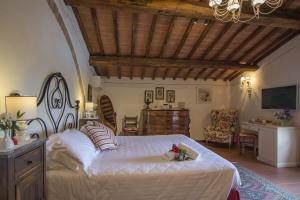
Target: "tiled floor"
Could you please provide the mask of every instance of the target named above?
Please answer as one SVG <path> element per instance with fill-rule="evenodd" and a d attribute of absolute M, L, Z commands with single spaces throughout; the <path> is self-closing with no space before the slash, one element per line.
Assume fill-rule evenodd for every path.
<path fill-rule="evenodd" d="M 212 144 L 208 145 L 201 143 L 205 146 L 214 152 L 218 154 L 228 160 L 232 162 L 236 162 L 245 167 L 251 170 L 276 184 L 290 192 L 293 193 L 300 198 L 300 167 L 286 168 L 276 168 L 268 165 L 256 160 L 252 152 L 247 152 L 243 155 L 240 155 L 238 149 L 234 148 L 229 151 L 228 148 L 224 147 L 217 146 Z"/>

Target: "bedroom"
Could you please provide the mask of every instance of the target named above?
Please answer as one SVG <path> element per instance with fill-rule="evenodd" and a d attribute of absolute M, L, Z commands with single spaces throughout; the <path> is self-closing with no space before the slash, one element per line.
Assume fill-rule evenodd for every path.
<path fill-rule="evenodd" d="M 299 15 L 300 2 L 296 0 L 284 0 L 282 6 L 276 15 L 281 16 L 282 12 L 290 12 L 290 14 L 272 22 L 254 19 L 252 24 L 241 23 L 223 23 L 211 17 L 212 11 L 195 12 L 209 2 L 187 1 L 148 1 L 148 8 L 143 1 L 120 1 L 121 4 L 115 5 L 116 1 L 77 1 L 50 0 L 46 1 L 26 0 L 1 1 L 0 10 L 0 113 L 6 113 L 6 96 L 17 92 L 23 95 L 39 96 L 43 83 L 50 74 L 60 72 L 65 79 L 70 91 L 70 100 L 73 106 L 76 100 L 80 100 L 79 119 L 83 119 L 85 103 L 91 100 L 97 105 L 101 95 L 106 95 L 111 99 L 116 116 L 117 128 L 116 135 L 122 135 L 123 117 L 138 117 L 138 134 L 143 135 L 143 111 L 145 107 L 145 91 L 152 91 L 153 102 L 149 106 L 154 109 L 162 107 L 167 103 L 167 91 L 173 91 L 175 103 L 170 103 L 173 110 L 180 106 L 189 110 L 189 133 L 193 147 L 208 154 L 203 155 L 202 159 L 209 155 L 213 158 L 218 158 L 212 151 L 222 156 L 221 160 L 229 166 L 240 166 L 249 171 L 248 176 L 253 170 L 256 178 L 252 181 L 265 180 L 259 190 L 265 195 L 273 195 L 288 199 L 299 198 L 300 176 L 299 167 L 283 167 L 278 165 L 299 165 L 300 152 L 298 130 L 300 115 L 297 109 L 291 110 L 291 125 L 297 132 L 290 137 L 295 138 L 296 143 L 285 141 L 280 148 L 280 152 L 291 152 L 293 162 L 281 163 L 272 160 L 267 164 L 256 159 L 252 154 L 252 148 L 246 147 L 247 152 L 240 155 L 236 139 L 230 150 L 227 145 L 214 144 L 213 142 L 205 143 L 205 128 L 211 124 L 210 111 L 230 108 L 238 110 L 240 125 L 253 119 L 279 121 L 273 115 L 283 109 L 261 109 L 262 89 L 298 85 L 300 41 L 298 31 L 300 26 Z M 9 189 L 10 193 L 0 192 L 0 199 L 14 199 L 19 195 L 24 195 L 24 199 L 35 199 L 32 189 L 22 187 L 22 180 L 26 176 L 10 183 L 16 186 L 16 191 Z M 165 186 L 164 193 L 160 193 L 160 199 L 182 199 L 182 195 L 195 192 L 184 187 L 177 192 Z M 200 191 L 204 194 L 211 193 L 218 196 L 211 195 L 206 198 L 198 194 L 200 199 L 226 199 L 232 186 L 230 182 L 225 182 L 231 186 L 218 189 L 226 190 L 217 195 L 218 187 L 214 186 L 209 190 Z M 54 131 L 43 102 L 37 109 L 36 117 L 44 120 L 50 136 Z M 241 177 L 242 185 L 237 189 L 242 199 L 250 199 L 248 195 L 253 195 L 251 188 L 243 188 L 245 179 Z M 270 149 L 269 155 L 277 153 L 276 149 L 272 149 L 269 140 L 265 143 L 258 139 L 258 156 L 262 146 Z M 28 133 L 43 133 L 38 122 L 34 122 L 28 126 Z M 159 144 L 163 145 L 164 138 L 153 144 L 162 157 L 166 148 L 160 148 Z M 39 182 L 38 184 L 54 190 L 46 176 L 39 174 L 44 180 L 46 184 Z M 251 77 L 251 87 L 247 87 L 247 80 L 242 87 L 241 77 Z M 207 101 L 199 101 L 199 93 L 204 92 L 210 96 Z M 157 99 L 156 89 L 163 88 L 163 100 Z M 70 192 L 65 196 L 77 194 L 74 187 L 63 188 Z M 152 197 L 141 187 L 137 192 L 141 195 L 145 192 L 145 199 Z M 0 165 L 1 185 L 4 179 L 4 165 Z M 191 161 L 178 162 L 172 161 L 175 167 Z M 178 4 L 183 10 L 175 11 L 171 9 Z M 261 188 L 267 185 L 275 190 L 267 191 Z M 186 59 L 189 55 L 191 51 L 195 51 L 192 59 Z M 194 183 L 194 176 L 186 187 L 191 187 Z M 112 186 L 125 187 L 116 182 L 111 182 Z M 95 199 L 91 195 L 77 199 Z M 88 188 L 88 183 L 81 183 L 87 185 L 87 190 L 94 191 L 95 187 Z M 235 62 L 239 58 L 243 58 L 246 62 Z M 108 187 L 105 195 L 112 195 Z M 136 136 L 143 139 L 152 136 Z M 18 164 L 6 168 L 12 170 Z M 248 171 L 240 172 L 242 177 Z M 264 15 L 267 19 L 274 16 Z M 121 144 L 116 151 L 122 150 Z M 136 185 L 129 183 L 128 188 Z M 202 61 L 193 60 L 202 57 Z M 114 199 L 108 196 L 102 199 Z M 163 108 L 169 110 L 168 104 Z M 178 175 L 186 175 L 184 171 Z M 253 129 L 260 125 L 254 124 Z M 59 128 L 61 132 L 63 121 Z M 172 149 L 171 144 L 166 149 Z M 57 180 L 54 175 L 51 180 Z M 62 194 L 61 199 L 66 199 Z M 167 171 L 164 175 L 168 177 Z"/>

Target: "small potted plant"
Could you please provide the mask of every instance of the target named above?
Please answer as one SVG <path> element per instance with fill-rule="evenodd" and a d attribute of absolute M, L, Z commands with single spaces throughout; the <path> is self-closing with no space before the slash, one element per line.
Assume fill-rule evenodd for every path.
<path fill-rule="evenodd" d="M 12 129 L 19 130 L 19 128 L 16 123 L 16 120 L 22 117 L 25 113 L 21 113 L 19 110 L 16 115 L 16 118 L 14 118 L 11 114 L 3 113 L 0 116 L 0 131 L 2 131 L 4 132 L 4 136 L 1 140 L 0 138 L 0 150 L 10 150 L 14 148 L 14 143 L 12 139 L 11 138 Z"/>
<path fill-rule="evenodd" d="M 279 120 L 280 120 L 281 124 L 281 126 L 290 126 L 291 124 L 292 115 L 290 114 L 290 110 L 288 109 L 284 109 L 284 110 L 280 112 L 276 112 L 274 116 Z"/>

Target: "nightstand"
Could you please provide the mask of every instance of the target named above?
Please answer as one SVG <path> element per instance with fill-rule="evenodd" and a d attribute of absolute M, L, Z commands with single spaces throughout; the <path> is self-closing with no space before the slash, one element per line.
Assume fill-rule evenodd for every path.
<path fill-rule="evenodd" d="M 45 139 L 38 139 L 26 144 L 17 147 L 13 150 L 8 152 L 0 152 L 0 178 L 1 176 L 0 185 L 0 200 L 41 200 L 46 199 L 45 190 Z"/>
<path fill-rule="evenodd" d="M 83 118 L 79 119 L 79 128 L 80 128 L 86 124 L 87 124 L 88 121 L 93 121 L 91 122 L 97 121 L 95 122 L 100 122 L 100 119 L 98 118 Z"/>

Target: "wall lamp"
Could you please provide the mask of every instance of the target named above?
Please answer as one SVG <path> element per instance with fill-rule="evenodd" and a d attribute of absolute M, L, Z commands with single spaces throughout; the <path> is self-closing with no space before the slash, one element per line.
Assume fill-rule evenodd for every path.
<path fill-rule="evenodd" d="M 249 98 L 251 97 L 253 88 L 252 87 L 254 80 L 252 77 L 248 76 L 242 76 L 240 80 L 240 88 L 242 89 L 246 87 L 246 88 Z"/>

